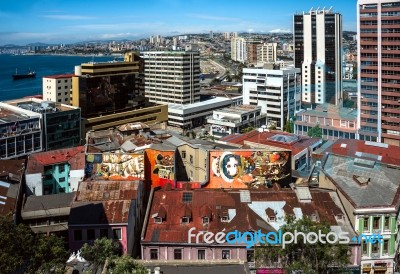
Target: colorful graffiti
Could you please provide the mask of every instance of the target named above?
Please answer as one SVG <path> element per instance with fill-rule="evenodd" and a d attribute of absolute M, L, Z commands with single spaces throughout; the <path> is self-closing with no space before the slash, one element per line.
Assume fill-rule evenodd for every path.
<path fill-rule="evenodd" d="M 216 151 L 210 152 L 210 180 L 206 187 L 211 188 L 257 188 L 271 184 L 274 182 L 290 181 L 291 176 L 290 157 L 290 151 L 273 151 L 275 152 L 258 150 L 258 151 L 248 150 L 250 151 L 234 151 L 230 152 Z"/>
<path fill-rule="evenodd" d="M 153 187 L 166 185 L 164 184 L 168 183 L 175 184 L 175 173 L 174 169 L 175 163 L 174 151 L 162 151 L 147 149 L 146 153 L 149 163 L 150 168 L 149 172 L 149 176 L 151 179 L 152 185 Z"/>
<path fill-rule="evenodd" d="M 118 154 L 108 153 L 106 154 L 88 154 L 86 157 L 86 174 L 89 176 L 94 176 L 102 179 L 117 180 L 133 180 L 144 179 L 144 155 L 136 154 Z"/>

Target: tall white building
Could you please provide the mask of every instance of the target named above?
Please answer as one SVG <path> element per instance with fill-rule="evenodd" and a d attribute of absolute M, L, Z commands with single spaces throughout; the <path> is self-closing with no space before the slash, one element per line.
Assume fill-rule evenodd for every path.
<path fill-rule="evenodd" d="M 279 129 L 283 129 L 285 122 L 294 116 L 296 111 L 300 109 L 301 84 L 300 69 L 296 68 L 289 68 L 278 70 L 255 68 L 245 68 L 243 71 L 243 104 L 261 106 L 261 112 L 266 114 L 267 120 L 267 127 L 273 124 Z"/>
<path fill-rule="evenodd" d="M 277 57 L 277 43 L 265 43 L 257 45 L 257 63 L 271 63 L 276 61 Z"/>
<path fill-rule="evenodd" d="M 245 38 L 239 37 L 235 37 L 231 38 L 231 59 L 235 61 L 241 62 L 245 62 L 247 57 L 246 41 Z"/>
<path fill-rule="evenodd" d="M 331 9 L 327 10 L 318 8 L 316 11 L 312 9 L 308 12 L 294 15 L 294 33 L 295 55 L 295 67 L 301 69 L 302 73 L 302 101 L 309 104 L 313 104 L 330 103 L 342 106 L 342 16 L 338 13 L 334 13 Z"/>
<path fill-rule="evenodd" d="M 43 77 L 42 82 L 42 87 L 43 85 L 42 92 L 43 100 L 47 101 L 51 101 L 66 104 L 70 104 L 70 100 L 72 88 L 72 78 L 75 74 L 63 74 L 61 75 L 55 75 L 47 76 Z"/>
<path fill-rule="evenodd" d="M 142 52 L 140 56 L 144 59 L 145 65 L 145 95 L 151 103 L 168 104 L 189 104 L 201 101 L 200 100 L 200 85 L 199 81 L 200 73 L 200 57 L 199 52 L 169 51 L 154 51 L 150 52 Z"/>

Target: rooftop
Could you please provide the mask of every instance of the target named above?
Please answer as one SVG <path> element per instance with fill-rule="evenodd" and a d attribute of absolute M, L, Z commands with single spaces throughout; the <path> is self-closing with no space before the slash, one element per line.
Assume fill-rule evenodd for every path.
<path fill-rule="evenodd" d="M 54 102 L 50 101 L 45 101 L 40 99 L 34 98 L 21 98 L 23 99 L 19 99 L 7 101 L 4 103 L 14 106 L 27 110 L 38 113 L 53 113 L 63 111 L 68 111 L 78 109 L 78 107 L 71 106 Z"/>
<path fill-rule="evenodd" d="M 239 115 L 254 111 L 258 109 L 262 110 L 261 109 L 261 107 L 250 105 L 239 105 L 235 106 L 232 106 L 217 110 L 214 112 L 222 112 L 232 114 L 239 114 Z"/>
<path fill-rule="evenodd" d="M 340 107 L 332 104 L 324 103 L 326 104 L 317 105 L 315 109 L 312 109 L 304 110 L 296 115 L 307 115 L 319 117 L 328 117 L 333 118 L 344 119 L 354 121 L 356 121 L 357 117 L 357 109 Z"/>
<path fill-rule="evenodd" d="M 71 170 L 77 170 L 84 169 L 85 165 L 85 153 L 83 145 L 78 147 L 56 150 L 45 152 L 36 153 L 29 155 L 28 159 L 28 163 L 26 171 L 26 175 L 27 174 L 43 173 L 45 166 L 69 162 Z"/>
<path fill-rule="evenodd" d="M 301 202 L 301 195 L 290 189 L 270 189 L 266 191 L 254 190 L 233 190 L 229 191 L 198 189 L 191 190 L 183 189 L 169 189 L 165 187 L 154 193 L 147 226 L 143 242 L 150 242 L 188 243 L 188 230 L 194 226 L 197 230 L 205 230 L 215 233 L 223 230 L 228 231 L 238 230 L 243 232 L 248 231 L 256 231 L 260 229 L 264 232 L 277 231 L 284 223 L 284 217 L 290 214 L 300 219 L 305 215 L 310 217 L 314 215 L 321 221 L 326 221 L 333 226 L 337 226 L 335 215 L 342 214 L 342 210 L 335 204 L 329 192 L 311 189 L 309 192 L 312 198 L 312 202 Z M 277 218 L 273 220 L 268 219 L 267 213 L 272 210 Z M 187 224 L 181 223 L 181 217 L 189 217 L 191 221 Z M 163 223 L 155 223 L 155 217 L 163 217 Z M 202 217 L 209 217 L 209 224 L 203 224 Z"/>
<path fill-rule="evenodd" d="M 400 166 L 394 168 L 385 164 L 379 163 L 372 160 L 367 160 L 346 156 L 338 155 L 331 153 L 327 157 L 322 168 L 322 170 L 331 180 L 348 198 L 353 205 L 358 208 L 367 207 L 398 206 L 400 202 L 400 181 L 393 178 L 400 178 Z"/>
<path fill-rule="evenodd" d="M 0 216 L 4 216 L 8 214 L 12 214 L 15 213 L 18 198 L 20 189 L 20 185 L 22 180 L 25 169 L 25 160 L 0 160 Z"/>
<path fill-rule="evenodd" d="M 39 115 L 35 113 L 30 111 L 26 111 L 18 109 L 8 108 L 5 104 L 1 103 L 0 104 L 0 125 L 3 124 L 12 123 L 16 123 L 16 122 L 30 119 L 34 117 L 38 118 L 40 116 Z"/>
<path fill-rule="evenodd" d="M 25 201 L 23 207 L 23 212 L 46 210 L 62 208 L 67 207 L 71 207 L 72 202 L 76 193 L 72 192 L 70 193 L 64 193 L 49 195 L 36 196 L 34 195 L 28 196 Z"/>
<path fill-rule="evenodd" d="M 58 79 L 71 78 L 76 75 L 74 74 L 57 74 L 59 75 L 55 75 L 43 76 L 43 78 Z"/>
<path fill-rule="evenodd" d="M 132 200 L 136 199 L 137 190 L 141 181 L 110 181 L 85 181 L 81 182 L 72 205 L 69 221 L 69 225 L 90 224 L 104 224 L 127 223 L 128 221 L 129 211 Z"/>

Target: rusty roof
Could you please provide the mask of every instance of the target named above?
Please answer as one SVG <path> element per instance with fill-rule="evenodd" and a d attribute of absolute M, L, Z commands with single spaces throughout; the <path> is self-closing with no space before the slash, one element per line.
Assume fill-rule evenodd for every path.
<path fill-rule="evenodd" d="M 43 173 L 45 166 L 64 163 L 69 163 L 71 170 L 79 170 L 84 169 L 85 165 L 85 152 L 83 146 L 78 146 L 80 147 L 69 148 L 36 153 L 29 155 L 26 173 L 27 174 Z"/>
<path fill-rule="evenodd" d="M 236 190 L 224 191 L 217 189 L 195 189 L 191 190 L 175 189 L 168 190 L 165 188 L 155 191 L 151 205 L 148 222 L 145 230 L 143 243 L 150 243 L 154 242 L 163 243 L 188 243 L 188 230 L 193 227 L 198 231 L 208 231 L 216 233 L 225 229 L 226 232 L 237 230 L 241 232 L 260 230 L 264 232 L 275 231 L 279 229 L 278 222 L 269 222 L 267 218 L 267 211 L 272 211 L 279 222 L 283 220 L 282 216 L 295 214 L 295 217 L 316 214 L 321 221 L 325 221 L 331 225 L 338 225 L 334 216 L 342 212 L 332 199 L 328 191 L 311 189 L 312 203 L 300 203 L 294 190 L 288 189 L 249 190 L 250 196 L 250 201 L 242 202 L 240 196 L 240 191 Z M 185 217 L 183 213 L 188 207 L 191 211 L 191 218 L 188 224 L 181 223 L 181 218 Z M 210 217 L 209 224 L 203 224 L 203 217 Z M 155 217 L 163 217 L 162 223 L 156 223 Z M 187 199 L 188 193 L 191 193 L 191 199 Z M 229 218 L 228 222 L 222 218 Z M 162 211 L 164 216 L 159 216 Z"/>
<path fill-rule="evenodd" d="M 74 77 L 76 75 L 74 74 L 57 74 L 59 75 L 55 75 L 43 76 L 43 78 L 57 79 L 70 78 Z"/>
<path fill-rule="evenodd" d="M 15 213 L 19 194 L 20 190 L 20 186 L 23 176 L 25 169 L 25 160 L 0 160 L 0 216 L 4 216 Z"/>
<path fill-rule="evenodd" d="M 96 181 L 88 180 L 80 183 L 79 187 L 72 205 L 69 222 L 70 225 L 95 224 L 114 224 L 127 223 L 128 221 L 129 211 L 132 200 L 135 200 L 137 196 L 137 192 L 140 182 L 138 181 Z"/>

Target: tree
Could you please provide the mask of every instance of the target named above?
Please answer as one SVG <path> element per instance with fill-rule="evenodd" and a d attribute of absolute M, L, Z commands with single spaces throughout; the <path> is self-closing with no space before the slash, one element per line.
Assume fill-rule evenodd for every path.
<path fill-rule="evenodd" d="M 318 241 L 314 244 L 304 243 L 302 236 L 300 236 L 298 241 L 287 245 L 283 248 L 277 245 L 273 246 L 270 245 L 261 247 L 256 249 L 256 264 L 264 264 L 272 261 L 276 262 L 278 257 L 281 259 L 281 265 L 289 270 L 289 272 L 296 270 L 302 270 L 305 274 L 324 273 L 333 273 L 349 264 L 349 257 L 348 255 L 349 249 L 348 245 L 336 243 L 332 244 L 326 243 L 322 243 Z M 318 223 L 313 221 L 307 217 L 297 220 L 293 217 L 291 217 L 286 220 L 286 224 L 281 227 L 282 234 L 290 232 L 294 235 L 295 231 L 305 233 L 313 232 L 319 235 L 319 233 L 327 235 L 330 231 L 330 225 L 326 223 Z"/>
<path fill-rule="evenodd" d="M 112 260 L 108 267 L 109 272 L 114 273 L 128 274 L 132 273 L 139 274 L 147 274 L 148 272 L 146 268 L 131 257 L 126 255 L 123 255 Z"/>
<path fill-rule="evenodd" d="M 275 124 L 271 124 L 268 128 L 270 130 L 276 130 L 277 129 Z"/>
<path fill-rule="evenodd" d="M 110 239 L 104 238 L 99 238 L 94 241 L 92 245 L 85 243 L 81 249 L 81 256 L 86 260 L 95 265 L 96 268 L 101 265 L 105 263 L 107 258 L 111 258 L 118 255 L 120 251 L 120 247 L 118 243 Z"/>
<path fill-rule="evenodd" d="M 318 126 L 320 125 L 317 125 L 309 129 L 307 133 L 309 137 L 320 138 L 322 138 L 322 129 Z"/>
<path fill-rule="evenodd" d="M 292 133 L 292 124 L 290 120 L 286 120 L 285 126 L 284 127 L 284 131 L 290 133 Z"/>
<path fill-rule="evenodd" d="M 64 244 L 63 239 L 56 236 L 44 237 L 46 236 L 35 235 L 29 227 L 23 224 L 15 225 L 9 215 L 4 217 L 0 217 L 0 272 L 5 274 L 18 272 L 19 271 L 24 271 L 24 273 L 64 273 L 65 263 L 68 257 L 68 253 L 64 248 Z"/>

